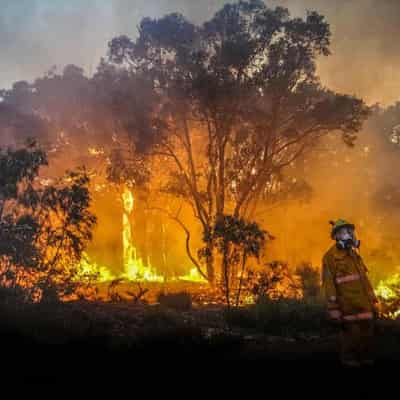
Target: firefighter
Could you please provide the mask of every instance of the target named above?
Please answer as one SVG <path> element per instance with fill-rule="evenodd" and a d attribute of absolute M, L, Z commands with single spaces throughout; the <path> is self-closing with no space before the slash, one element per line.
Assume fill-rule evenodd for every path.
<path fill-rule="evenodd" d="M 340 356 L 343 366 L 355 367 L 373 364 L 373 353 L 374 325 L 377 314 L 378 301 L 375 295 L 367 275 L 368 271 L 359 253 L 360 242 L 355 235 L 355 226 L 347 221 L 340 219 L 335 222 L 329 221 L 332 226 L 331 237 L 336 242 L 324 255 L 322 265 L 322 282 L 329 318 L 339 324 L 341 328 L 340 341 Z"/>

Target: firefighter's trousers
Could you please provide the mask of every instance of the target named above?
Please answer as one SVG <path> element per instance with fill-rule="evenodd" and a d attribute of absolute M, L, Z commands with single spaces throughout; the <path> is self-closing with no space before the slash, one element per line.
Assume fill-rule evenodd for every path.
<path fill-rule="evenodd" d="M 343 322 L 341 327 L 340 344 L 340 350 L 341 360 L 343 363 L 350 362 L 360 362 L 373 361 L 375 350 L 374 341 L 375 321 L 372 319 L 366 320 Z"/>

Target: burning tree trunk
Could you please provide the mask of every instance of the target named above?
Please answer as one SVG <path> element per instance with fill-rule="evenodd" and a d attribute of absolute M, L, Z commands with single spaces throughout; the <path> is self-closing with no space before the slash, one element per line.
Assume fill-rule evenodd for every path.
<path fill-rule="evenodd" d="M 137 250 L 133 243 L 134 241 L 132 229 L 132 225 L 130 219 L 134 209 L 134 199 L 132 191 L 129 187 L 125 186 L 121 195 L 124 207 L 123 222 L 123 253 L 125 276 L 130 280 L 164 281 L 164 277 L 158 275 L 153 269 L 151 265 L 146 265 L 146 261 L 143 261 L 141 257 L 137 254 Z"/>

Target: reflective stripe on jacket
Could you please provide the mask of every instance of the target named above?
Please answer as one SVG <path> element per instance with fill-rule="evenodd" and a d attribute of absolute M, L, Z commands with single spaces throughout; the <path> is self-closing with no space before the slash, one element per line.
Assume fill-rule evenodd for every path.
<path fill-rule="evenodd" d="M 372 319 L 374 318 L 374 314 L 371 312 L 364 312 L 366 313 L 362 313 L 350 315 L 345 315 L 341 318 L 346 321 L 350 321 L 367 320 Z"/>
<path fill-rule="evenodd" d="M 347 250 L 339 249 L 334 244 L 323 257 L 322 270 L 322 278 L 323 290 L 327 305 L 328 311 L 336 308 L 341 311 L 344 320 L 349 320 L 369 319 L 372 312 L 372 317 L 375 310 L 374 301 L 376 298 L 374 292 L 367 275 L 367 269 L 360 255 L 351 249 Z"/>

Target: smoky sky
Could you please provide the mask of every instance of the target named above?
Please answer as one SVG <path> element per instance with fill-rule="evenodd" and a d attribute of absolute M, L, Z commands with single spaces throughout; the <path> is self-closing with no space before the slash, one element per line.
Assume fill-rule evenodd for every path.
<path fill-rule="evenodd" d="M 136 35 L 138 22 L 145 16 L 158 17 L 170 12 L 181 12 L 194 22 L 200 23 L 211 17 L 227 0 L 0 0 L 0 87 L 9 87 L 16 80 L 32 80 L 55 66 L 60 69 L 67 64 L 72 63 L 82 66 L 89 74 L 94 71 L 101 56 L 105 56 L 108 40 L 117 35 L 126 34 L 132 37 Z M 332 55 L 318 63 L 322 82 L 329 87 L 338 91 L 361 96 L 370 104 L 377 102 L 388 104 L 400 99 L 400 0 L 271 0 L 265 2 L 272 6 L 281 5 L 289 8 L 295 16 L 304 16 L 307 9 L 317 11 L 326 16 L 332 30 Z"/>

